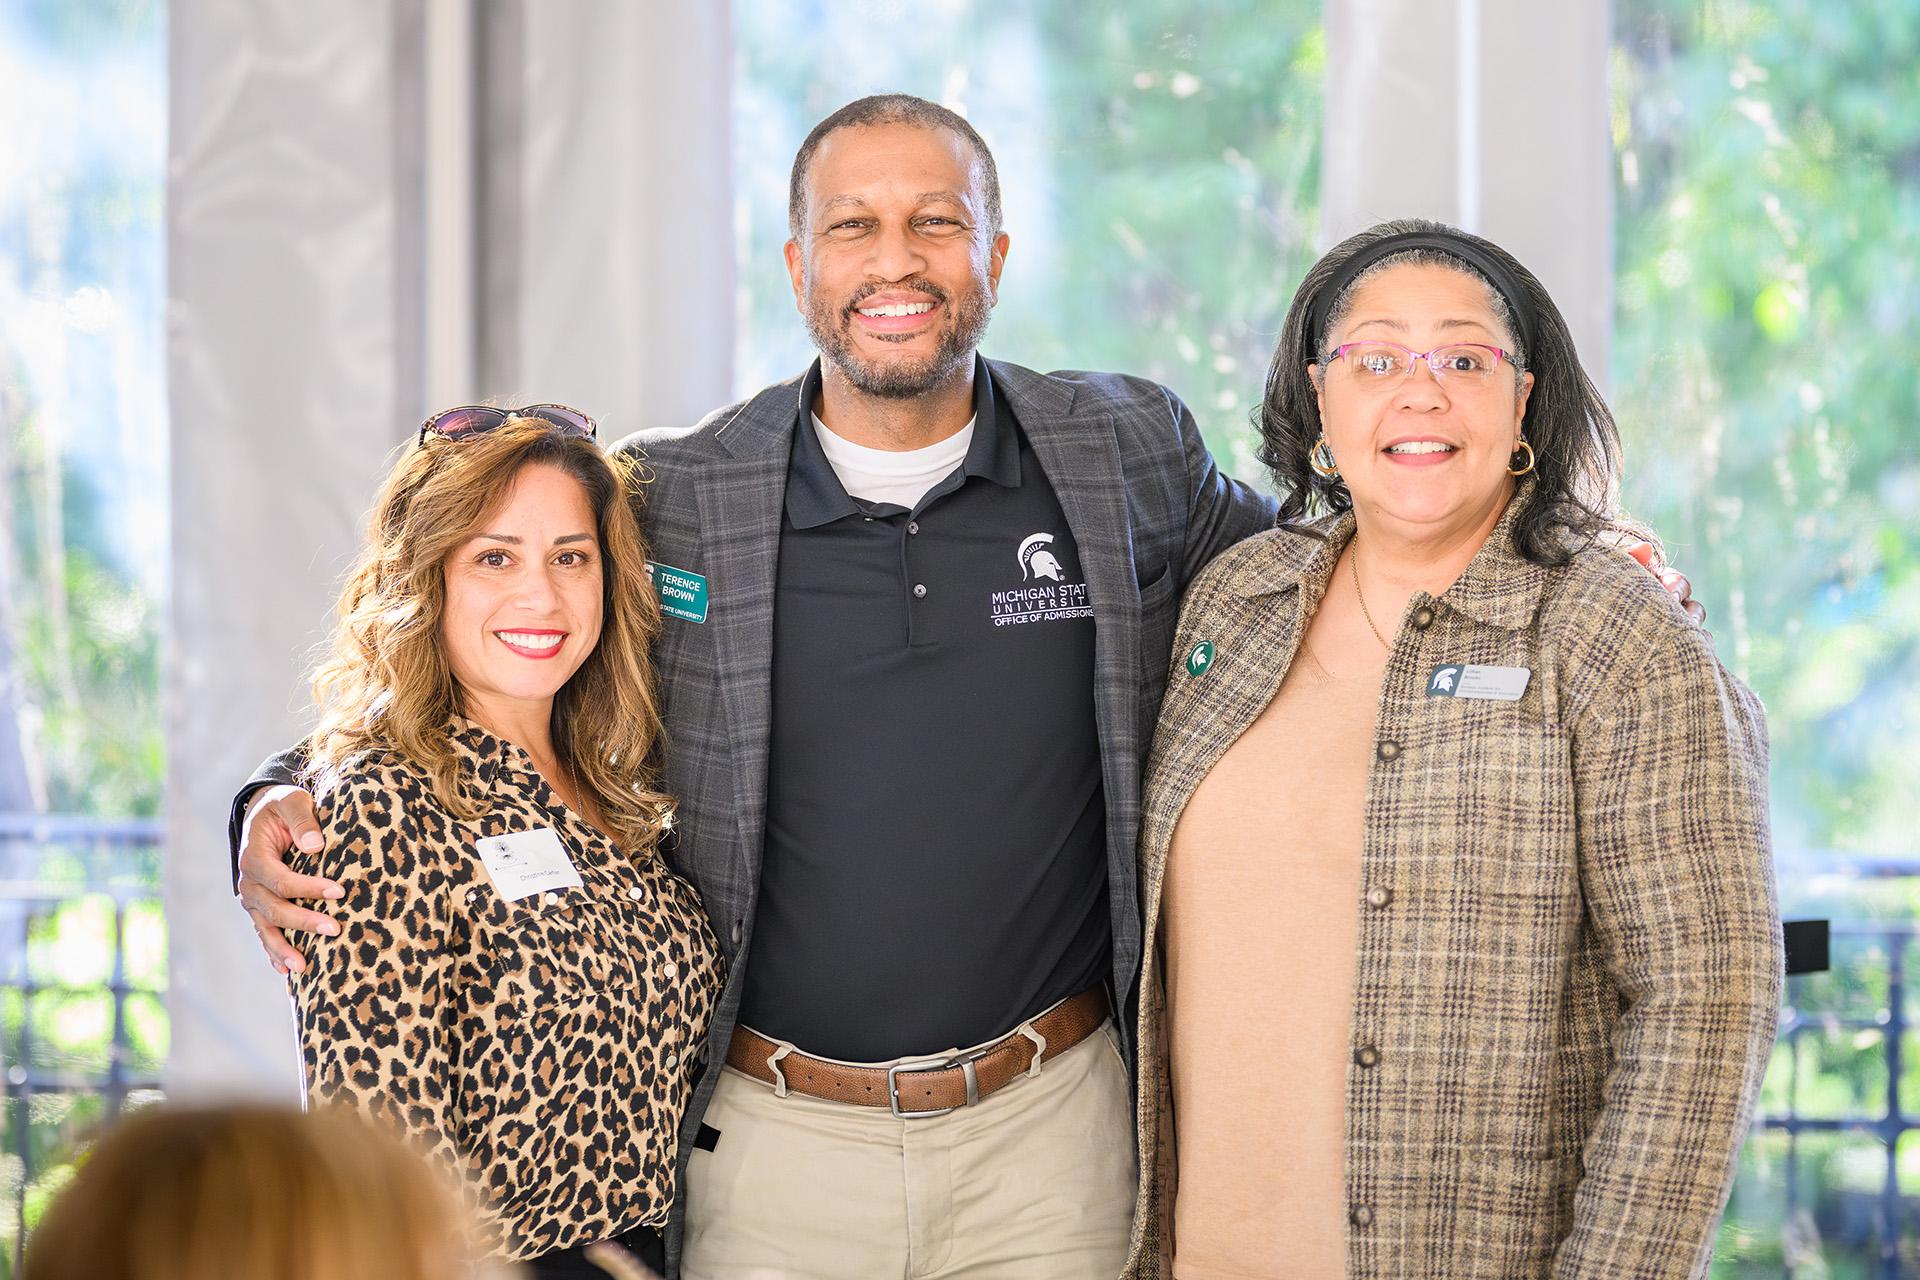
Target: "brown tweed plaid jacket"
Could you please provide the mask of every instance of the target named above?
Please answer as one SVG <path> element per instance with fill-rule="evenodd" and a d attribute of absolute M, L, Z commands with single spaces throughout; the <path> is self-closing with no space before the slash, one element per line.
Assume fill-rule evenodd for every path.
<path fill-rule="evenodd" d="M 1764 711 L 1649 575 L 1622 554 L 1592 546 L 1557 569 L 1530 565 L 1511 550 L 1509 513 L 1460 579 L 1438 599 L 1418 593 L 1403 616 L 1383 678 L 1368 782 L 1346 1131 L 1349 1277 L 1677 1277 L 1702 1275 L 1772 1044 L 1783 961 L 1769 845 Z M 1179 626 L 1167 695 L 1148 764 L 1140 853 L 1146 937 L 1156 940 L 1165 860 L 1174 828 L 1195 788 L 1276 692 L 1354 524 L 1347 516 L 1320 523 L 1326 542 L 1283 529 L 1252 537 L 1216 559 L 1190 590 Z M 1147 947 L 1139 1024 L 1141 1195 L 1128 1276 L 1170 1277 L 1174 1157 L 1159 947 Z M 1520 701 L 1479 700 L 1430 694 L 1436 668 L 1460 662 L 1526 668 L 1533 674 Z M 1213 646 L 1211 662 L 1187 661 L 1203 641 Z"/>

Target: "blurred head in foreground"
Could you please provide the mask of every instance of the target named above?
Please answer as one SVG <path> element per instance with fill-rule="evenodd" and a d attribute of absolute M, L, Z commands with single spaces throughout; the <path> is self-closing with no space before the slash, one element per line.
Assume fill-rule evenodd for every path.
<path fill-rule="evenodd" d="M 250 1280 L 270 1276 L 283 1280 L 457 1280 L 467 1274 L 463 1221 L 458 1202 L 430 1167 L 394 1139 L 344 1111 L 300 1112 L 289 1107 L 235 1106 L 210 1109 L 162 1107 L 135 1114 L 101 1137 L 70 1184 L 56 1197 L 27 1244 L 25 1280 Z"/>

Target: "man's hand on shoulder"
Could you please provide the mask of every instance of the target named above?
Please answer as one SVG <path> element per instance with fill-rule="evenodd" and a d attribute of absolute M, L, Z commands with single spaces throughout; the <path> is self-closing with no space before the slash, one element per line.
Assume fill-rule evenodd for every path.
<path fill-rule="evenodd" d="M 1656 548 L 1650 543 L 1623 534 L 1609 539 L 1613 545 L 1627 554 L 1654 575 L 1668 593 L 1672 595 L 1695 625 L 1705 628 L 1706 610 L 1703 604 L 1692 598 L 1690 581 L 1686 575 L 1669 565 L 1657 562 Z"/>
<path fill-rule="evenodd" d="M 338 934 L 339 924 L 323 914 L 296 906 L 289 899 L 340 899 L 344 892 L 338 883 L 319 877 L 296 874 L 285 865 L 285 851 L 296 847 L 309 854 L 322 850 L 323 842 L 310 793 L 294 785 L 280 785 L 264 789 L 254 800 L 246 820 L 245 837 L 239 860 L 239 895 L 251 918 L 256 933 L 276 972 L 283 974 L 305 971 L 306 961 L 301 952 L 286 940 L 285 930 Z"/>

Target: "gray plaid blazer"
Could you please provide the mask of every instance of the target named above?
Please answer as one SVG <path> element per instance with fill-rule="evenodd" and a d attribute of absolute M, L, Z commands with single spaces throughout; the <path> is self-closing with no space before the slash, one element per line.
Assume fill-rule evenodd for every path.
<path fill-rule="evenodd" d="M 801 380 L 795 378 L 712 414 L 691 429 L 639 432 L 614 447 L 640 456 L 650 477 L 635 500 L 655 562 L 702 575 L 709 585 L 709 613 L 703 625 L 666 617 L 655 651 L 667 734 L 663 789 L 679 801 L 672 865 L 697 886 L 733 969 L 715 1015 L 704 1074 L 686 1116 L 680 1147 L 683 1172 L 735 1023 L 753 930 L 766 803 L 776 559 Z M 1113 987 L 1124 1005 L 1138 970 L 1142 938 L 1135 877 L 1141 759 L 1158 713 L 1181 596 L 1196 572 L 1224 548 L 1272 525 L 1275 503 L 1219 473 L 1187 408 L 1163 386 L 1121 375 L 1071 372 L 1047 375 L 989 360 L 990 375 L 1030 440 L 1074 534 L 1096 612 L 1096 709 L 1106 804 L 1113 938 Z M 678 1204 L 668 1234 L 670 1256 L 677 1259 L 681 1218 Z"/>
<path fill-rule="evenodd" d="M 1769 845 L 1764 712 L 1649 574 L 1620 553 L 1589 547 L 1557 569 L 1528 564 L 1510 549 L 1511 510 L 1460 579 L 1437 600 L 1421 592 L 1407 606 L 1383 677 L 1368 784 L 1351 1039 L 1378 1049 L 1376 1062 L 1348 1065 L 1345 1166 L 1349 1277 L 1678 1277 L 1702 1275 L 1774 1038 L 1783 959 Z M 1161 882 L 1172 832 L 1196 787 L 1275 694 L 1354 526 L 1350 515 L 1318 524 L 1328 541 L 1276 529 L 1226 552 L 1193 585 L 1178 629 L 1170 684 L 1148 764 L 1140 857 L 1147 937 L 1158 937 Z M 1129 1276 L 1168 1277 L 1175 1163 L 1166 1075 L 1164 1005 L 1157 947 L 1148 950 L 1138 1026 L 1142 1189 Z M 1533 677 L 1517 703 L 1430 696 L 1434 668 L 1455 662 L 1528 668 Z M 1202 640 L 1215 645 L 1213 662 L 1191 675 L 1183 659 Z"/>

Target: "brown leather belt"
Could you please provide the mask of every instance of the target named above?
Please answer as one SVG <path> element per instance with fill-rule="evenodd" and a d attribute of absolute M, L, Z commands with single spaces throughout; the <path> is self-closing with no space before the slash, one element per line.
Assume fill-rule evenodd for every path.
<path fill-rule="evenodd" d="M 1105 1022 L 1109 1011 L 1104 987 L 1095 986 L 1057 1004 L 1027 1024 L 1033 1034 L 1021 1029 L 973 1053 L 908 1061 L 889 1068 L 865 1067 L 818 1059 L 793 1050 L 779 1057 L 781 1046 L 740 1025 L 733 1031 L 726 1064 L 764 1083 L 819 1099 L 893 1110 L 900 1117 L 942 1114 L 980 1100 L 1082 1042 Z"/>

